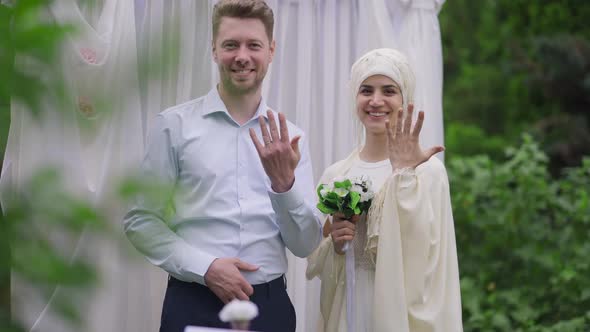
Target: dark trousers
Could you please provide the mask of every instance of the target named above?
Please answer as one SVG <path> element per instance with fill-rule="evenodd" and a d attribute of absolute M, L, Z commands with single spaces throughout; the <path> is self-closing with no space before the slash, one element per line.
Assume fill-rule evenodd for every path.
<path fill-rule="evenodd" d="M 220 321 L 218 315 L 225 304 L 206 286 L 196 283 L 183 282 L 170 277 L 168 284 L 164 301 L 161 320 L 160 332 L 183 332 L 186 325 L 222 328 L 229 328 L 229 324 Z M 267 283 L 253 286 L 254 292 L 250 300 L 258 306 L 259 314 L 251 323 L 250 330 L 264 332 L 294 332 L 296 328 L 295 310 L 286 291 L 286 284 L 283 276 Z"/>

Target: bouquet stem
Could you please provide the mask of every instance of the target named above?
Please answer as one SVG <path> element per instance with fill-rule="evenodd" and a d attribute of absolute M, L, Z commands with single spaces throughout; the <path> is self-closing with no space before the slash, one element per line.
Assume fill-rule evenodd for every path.
<path fill-rule="evenodd" d="M 345 251 L 346 286 L 346 299 L 347 321 L 347 332 L 354 332 L 356 323 L 355 316 L 355 285 L 356 281 L 355 270 L 355 261 L 354 250 L 350 250 L 350 241 L 347 241 L 344 247 L 349 246 Z"/>
<path fill-rule="evenodd" d="M 347 253 L 350 247 L 350 241 L 348 241 L 343 245 L 342 250 L 342 251 L 346 253 L 346 251 Z"/>

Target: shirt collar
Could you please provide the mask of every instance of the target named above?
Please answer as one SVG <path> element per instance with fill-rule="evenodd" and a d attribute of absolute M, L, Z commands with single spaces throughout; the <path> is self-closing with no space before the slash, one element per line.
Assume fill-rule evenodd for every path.
<path fill-rule="evenodd" d="M 218 92 L 217 87 L 213 87 L 205 97 L 204 106 L 202 110 L 202 115 L 205 116 L 215 113 L 224 113 L 231 118 L 231 116 L 228 111 L 225 105 Z M 263 96 L 262 97 L 256 112 L 252 119 L 257 119 L 261 114 L 267 119 L 267 110 L 269 109 Z"/>

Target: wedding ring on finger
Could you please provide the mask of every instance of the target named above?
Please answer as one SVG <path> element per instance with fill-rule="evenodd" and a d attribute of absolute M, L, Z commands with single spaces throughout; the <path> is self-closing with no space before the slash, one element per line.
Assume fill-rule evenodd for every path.
<path fill-rule="evenodd" d="M 272 142 L 270 138 L 264 137 L 266 138 L 263 138 L 265 145 L 266 146 L 270 145 Z"/>

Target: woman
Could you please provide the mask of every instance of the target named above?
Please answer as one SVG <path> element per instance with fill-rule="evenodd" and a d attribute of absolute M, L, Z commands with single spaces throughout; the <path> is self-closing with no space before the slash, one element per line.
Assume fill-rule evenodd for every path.
<path fill-rule="evenodd" d="M 448 180 L 443 164 L 434 155 L 444 149 L 438 146 L 423 151 L 419 145 L 419 135 L 424 118 L 423 112 L 419 113 L 416 123 L 412 128 L 414 76 L 405 56 L 393 49 L 378 49 L 369 52 L 360 58 L 351 68 L 351 85 L 356 113 L 364 142 L 349 157 L 330 166 L 323 175 L 319 183 L 326 183 L 337 176 L 351 177 L 362 175 L 371 177 L 376 196 L 367 215 L 355 216 L 346 221 L 341 214 L 334 214 L 325 224 L 326 237 L 316 251 L 308 257 L 307 279 L 317 276 L 322 280 L 320 305 L 325 331 L 396 331 L 407 332 L 440 331 L 449 332 L 462 331 L 460 294 L 457 258 Z M 354 328 L 347 329 L 346 288 L 343 245 L 351 240 L 355 256 L 354 315 Z"/>

